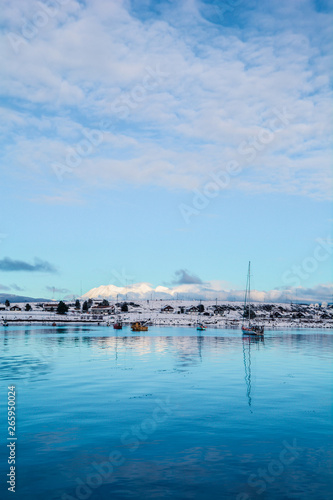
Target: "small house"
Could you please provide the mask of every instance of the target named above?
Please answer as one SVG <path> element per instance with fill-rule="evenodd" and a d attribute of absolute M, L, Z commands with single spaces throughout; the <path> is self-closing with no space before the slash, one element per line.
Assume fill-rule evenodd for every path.
<path fill-rule="evenodd" d="M 197 310 L 199 310 L 197 306 L 192 306 L 185 311 L 188 313 L 195 313 L 199 311 Z"/>
<path fill-rule="evenodd" d="M 43 310 L 46 311 L 51 312 L 56 311 L 58 305 L 55 301 L 54 303 L 45 303 L 43 306 Z"/>
<path fill-rule="evenodd" d="M 163 308 L 161 310 L 162 314 L 163 312 L 166 313 L 172 313 L 174 312 L 174 308 L 172 306 L 168 305 Z"/>

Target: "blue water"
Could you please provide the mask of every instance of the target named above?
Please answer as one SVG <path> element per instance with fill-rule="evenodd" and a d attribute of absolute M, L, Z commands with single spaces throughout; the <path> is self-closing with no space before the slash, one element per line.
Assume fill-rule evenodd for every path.
<path fill-rule="evenodd" d="M 264 341 L 242 337 L 239 331 L 213 329 L 198 333 L 195 329 L 150 327 L 149 332 L 134 334 L 127 328 L 118 332 L 106 327 L 79 327 L 11 326 L 1 330 L 1 410 L 0 417 L 1 453 L 1 498 L 45 500 L 60 499 L 237 499 L 309 499 L 322 500 L 332 498 L 331 432 L 332 412 L 332 330 L 266 331 Z M 8 385 L 16 385 L 17 422 L 16 437 L 16 494 L 7 491 L 7 389 Z"/>

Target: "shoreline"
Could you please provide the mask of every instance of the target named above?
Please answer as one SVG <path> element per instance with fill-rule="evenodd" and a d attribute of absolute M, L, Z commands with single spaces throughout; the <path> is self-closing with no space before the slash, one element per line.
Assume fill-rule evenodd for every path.
<path fill-rule="evenodd" d="M 3 323 L 13 324 L 60 325 L 81 325 L 110 326 L 119 321 L 125 326 L 135 322 L 145 322 L 149 326 L 178 326 L 195 327 L 201 322 L 206 328 L 231 329 L 240 329 L 244 319 L 244 306 L 239 302 L 229 302 L 207 301 L 203 302 L 185 301 L 178 301 L 174 304 L 170 301 L 154 301 L 142 300 L 134 302 L 123 302 L 95 300 L 90 305 L 88 310 L 84 310 L 84 304 L 82 300 L 66 304 L 69 310 L 64 314 L 58 314 L 56 310 L 58 305 L 56 301 L 51 303 L 34 305 L 28 310 L 24 309 L 29 305 L 24 303 L 0 307 L 0 328 Z M 322 305 L 316 304 L 308 305 L 302 304 L 256 303 L 251 306 L 251 320 L 267 329 L 275 330 L 280 329 L 333 329 L 333 305 L 329 304 Z M 80 308 L 75 307 L 79 302 Z"/>
<path fill-rule="evenodd" d="M 23 325 L 39 325 L 52 326 L 54 322 L 56 327 L 71 325 L 84 326 L 88 325 L 106 327 L 113 329 L 113 324 L 117 322 L 117 320 L 91 320 L 59 319 L 56 318 L 52 319 L 7 319 L 8 326 L 13 325 L 25 326 Z M 262 324 L 266 330 L 288 329 L 289 330 L 318 329 L 333 330 L 333 324 L 329 323 L 297 323 L 280 322 L 282 321 L 274 323 L 276 324 L 262 322 Z M 187 322 L 182 322 L 172 321 L 170 317 L 170 321 L 163 320 L 151 322 L 147 320 L 148 326 L 152 327 L 156 326 L 161 327 L 173 327 L 196 328 L 197 324 L 197 321 Z M 222 329 L 241 330 L 242 321 L 230 323 L 225 321 L 218 321 L 213 323 L 203 322 L 207 329 Z M 127 320 L 122 320 L 123 327 L 127 327 L 138 319 L 133 319 Z M 0 325 L 4 331 L 6 326 Z"/>

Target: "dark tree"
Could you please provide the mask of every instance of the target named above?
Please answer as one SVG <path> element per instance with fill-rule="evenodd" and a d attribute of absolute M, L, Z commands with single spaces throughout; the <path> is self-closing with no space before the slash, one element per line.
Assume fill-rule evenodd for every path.
<path fill-rule="evenodd" d="M 32 309 L 31 305 L 30 304 L 26 304 L 25 309 L 25 311 L 31 311 Z"/>
<path fill-rule="evenodd" d="M 198 312 L 203 313 L 205 309 L 203 304 L 199 304 L 198 308 Z"/>
<path fill-rule="evenodd" d="M 5 301 L 5 306 L 8 307 L 10 307 L 10 303 L 8 299 Z"/>
<path fill-rule="evenodd" d="M 68 310 L 68 306 L 62 301 L 60 301 L 57 307 L 57 314 L 66 314 Z"/>
<path fill-rule="evenodd" d="M 89 308 L 88 303 L 86 300 L 83 304 L 82 309 L 83 312 L 87 312 Z"/>
<path fill-rule="evenodd" d="M 105 299 L 103 300 L 101 305 L 104 306 L 109 306 L 109 301 Z"/>
<path fill-rule="evenodd" d="M 93 301 L 90 297 L 90 300 L 89 298 L 87 303 L 88 305 L 88 309 L 93 305 Z"/>
<path fill-rule="evenodd" d="M 122 312 L 128 312 L 128 306 L 126 302 L 122 304 L 121 309 Z"/>
<path fill-rule="evenodd" d="M 80 310 L 81 308 L 80 301 L 77 299 L 75 303 L 75 309 L 76 309 Z"/>

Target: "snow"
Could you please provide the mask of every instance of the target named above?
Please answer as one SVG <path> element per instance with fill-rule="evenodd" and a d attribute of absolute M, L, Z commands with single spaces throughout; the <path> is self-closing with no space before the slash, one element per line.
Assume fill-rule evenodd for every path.
<path fill-rule="evenodd" d="M 35 303 L 29 304 L 34 308 L 30 311 L 25 311 L 25 303 L 16 304 L 23 309 L 19 311 L 0 311 L 0 321 L 31 323 L 37 322 L 55 323 L 65 323 L 69 322 L 78 323 L 88 322 L 97 323 L 115 322 L 121 315 L 121 320 L 126 324 L 136 321 L 147 321 L 151 324 L 170 326 L 194 326 L 199 322 L 204 324 L 208 327 L 223 328 L 240 328 L 242 322 L 243 308 L 243 302 L 180 300 L 135 300 L 135 304 L 127 301 L 129 309 L 128 313 L 121 313 L 121 307 L 116 306 L 117 300 L 110 300 L 110 305 L 115 306 L 115 313 L 102 315 L 101 313 L 88 314 L 77 311 L 72 307 L 66 315 L 61 316 L 54 312 L 45 311 Z M 308 305 L 277 303 L 254 303 L 252 308 L 256 315 L 256 321 L 268 328 L 333 328 L 333 306 L 329 304 L 325 307 L 312 304 Z M 197 306 L 201 303 L 204 307 L 204 314 L 196 312 L 181 313 L 181 308 L 188 309 L 192 306 Z M 175 311 L 166 313 L 161 311 L 166 305 L 171 305 Z M 144 293 L 147 288 L 147 284 L 139 289 Z M 81 307 L 84 300 L 81 299 Z"/>
<path fill-rule="evenodd" d="M 83 295 L 83 299 L 92 298 L 99 298 L 129 300 L 157 299 L 170 300 L 178 299 L 207 300 L 236 300 L 243 301 L 244 297 L 244 290 L 236 290 L 228 288 L 228 283 L 220 281 L 209 281 L 204 283 L 176 284 L 172 286 L 159 285 L 155 287 L 151 284 L 146 282 L 131 284 L 127 284 L 127 286 L 103 285 L 92 289 Z M 315 291 L 300 287 L 292 289 L 277 289 L 266 291 L 251 290 L 251 299 L 256 302 L 287 302 L 291 300 L 306 300 L 306 302 L 314 301 L 318 302 L 318 295 Z M 332 293 L 332 289 L 330 285 L 320 285 L 321 294 L 325 297 L 329 297 Z"/>

